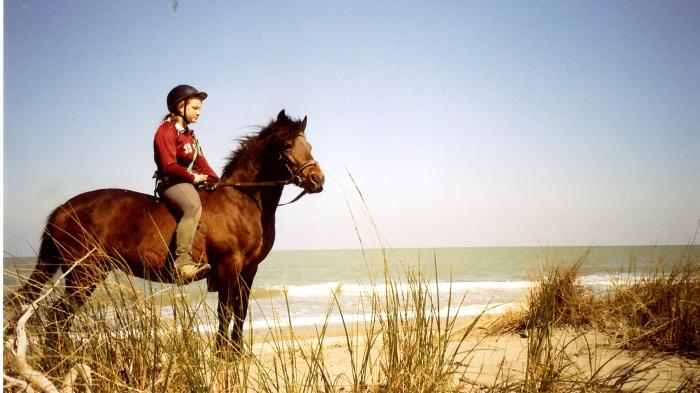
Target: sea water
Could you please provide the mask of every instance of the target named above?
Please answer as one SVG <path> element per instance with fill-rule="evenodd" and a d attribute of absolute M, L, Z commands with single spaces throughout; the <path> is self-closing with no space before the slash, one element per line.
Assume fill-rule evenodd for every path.
<path fill-rule="evenodd" d="M 442 315 L 472 316 L 484 313 L 498 313 L 520 305 L 544 267 L 554 265 L 569 265 L 582 258 L 582 282 L 598 292 L 605 292 L 615 282 L 624 282 L 632 275 L 636 275 L 662 264 L 669 266 L 690 255 L 698 255 L 697 247 L 679 246 L 601 246 L 597 247 L 503 247 L 416 249 L 273 251 L 260 265 L 252 289 L 248 326 L 255 328 L 291 322 L 293 326 L 308 326 L 332 323 L 361 321 L 368 318 L 371 311 L 369 299 L 374 293 L 382 300 L 386 290 L 387 277 L 399 294 L 406 294 L 417 279 L 431 295 L 434 307 Z M 205 281 L 178 288 L 173 285 L 154 284 L 116 274 L 110 280 L 125 281 L 143 293 L 152 294 L 164 318 L 173 318 L 173 293 L 191 304 L 202 300 L 202 307 L 197 307 L 203 330 L 213 330 L 216 324 L 217 293 L 207 293 Z M 6 293 L 17 286 L 16 272 L 27 275 L 36 258 L 4 258 L 4 285 Z"/>

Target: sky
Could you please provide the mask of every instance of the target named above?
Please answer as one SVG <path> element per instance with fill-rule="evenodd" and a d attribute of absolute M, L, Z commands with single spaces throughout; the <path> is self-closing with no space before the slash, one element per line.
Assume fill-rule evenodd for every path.
<path fill-rule="evenodd" d="M 185 82 L 209 93 L 195 129 L 211 166 L 219 173 L 240 137 L 253 133 L 283 109 L 294 118 L 308 116 L 307 137 L 327 177 L 325 191 L 278 210 L 276 249 L 325 249 L 369 247 L 426 247 L 686 244 L 693 241 L 700 219 L 700 5 L 693 1 L 545 1 L 387 2 L 257 1 L 140 1 L 4 1 L 3 154 L 3 248 L 5 255 L 34 255 L 48 213 L 72 196 L 97 188 L 124 188 L 152 194 L 153 134 L 166 110 L 165 96 L 172 87 Z M 282 199 L 291 199 L 298 191 L 289 186 Z"/>

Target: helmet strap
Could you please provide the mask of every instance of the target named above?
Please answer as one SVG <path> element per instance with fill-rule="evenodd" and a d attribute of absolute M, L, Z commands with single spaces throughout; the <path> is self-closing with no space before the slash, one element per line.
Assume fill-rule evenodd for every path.
<path fill-rule="evenodd" d="M 178 107 L 177 109 L 177 113 L 173 114 L 173 115 L 182 120 L 182 124 L 186 130 L 188 127 L 189 123 L 187 120 L 186 113 L 187 101 L 186 99 L 181 112 Z"/>
<path fill-rule="evenodd" d="M 189 123 L 187 119 L 186 112 L 187 104 L 189 100 L 190 99 L 185 99 L 184 102 L 182 114 L 183 122 L 186 130 L 188 127 L 188 125 Z"/>

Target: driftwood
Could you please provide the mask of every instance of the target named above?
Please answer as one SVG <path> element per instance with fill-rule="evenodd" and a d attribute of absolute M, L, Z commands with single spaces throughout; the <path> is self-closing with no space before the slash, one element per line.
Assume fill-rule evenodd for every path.
<path fill-rule="evenodd" d="M 50 294 L 54 289 L 56 284 L 74 268 L 96 251 L 96 248 L 92 248 L 87 254 L 77 261 L 58 278 L 52 287 L 30 305 L 24 306 L 22 315 L 19 319 L 16 326 L 16 347 L 14 348 L 6 342 L 6 348 L 9 346 L 14 351 L 14 364 L 16 371 L 19 375 L 19 379 L 13 378 L 4 373 L 3 377 L 7 386 L 17 386 L 27 392 L 34 392 L 32 385 L 44 392 L 49 393 L 69 393 L 73 392 L 73 386 L 78 376 L 82 377 L 89 385 L 92 385 L 91 369 L 86 365 L 81 363 L 74 366 L 69 372 L 64 379 L 63 388 L 60 390 L 42 373 L 32 368 L 27 362 L 26 357 L 28 341 L 25 325 L 34 313 L 38 304 Z"/>

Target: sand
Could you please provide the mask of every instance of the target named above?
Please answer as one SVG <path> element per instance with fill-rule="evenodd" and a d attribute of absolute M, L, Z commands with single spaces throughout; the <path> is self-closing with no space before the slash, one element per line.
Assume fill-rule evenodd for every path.
<path fill-rule="evenodd" d="M 663 392 L 673 390 L 682 384 L 688 375 L 700 376 L 700 361 L 666 354 L 618 349 L 609 337 L 599 332 L 589 331 L 584 334 L 572 330 L 558 329 L 553 334 L 553 344 L 555 348 L 567 347 L 557 362 L 567 363 L 566 372 L 593 379 L 625 374 L 632 365 L 643 371 L 632 381 L 624 385 L 625 389 L 643 388 L 645 392 Z M 490 387 L 505 381 L 520 381 L 524 379 L 527 364 L 528 340 L 525 334 L 490 334 L 488 327 L 494 316 L 481 318 L 460 346 L 456 362 L 457 370 L 456 378 L 462 381 L 467 388 Z M 323 361 L 333 380 L 344 380 L 349 386 L 352 373 L 351 352 L 348 348 L 347 336 L 341 326 L 330 325 L 323 339 Z M 263 329 L 256 329 L 253 334 L 253 352 L 265 367 L 274 367 L 276 348 L 287 343 L 280 341 L 279 335 Z M 301 347 L 294 352 L 297 364 L 303 365 L 318 345 L 319 332 L 314 327 L 294 328 L 294 335 Z M 451 343 L 451 349 L 456 348 L 464 331 L 474 322 L 473 318 L 460 318 L 456 325 L 456 337 Z M 359 338 L 349 345 L 355 354 L 362 354 L 366 346 L 366 338 Z M 375 359 L 379 358 L 380 337 L 371 352 Z M 373 373 L 377 378 L 380 368 L 375 365 Z M 350 337 L 357 337 L 352 331 Z"/>

